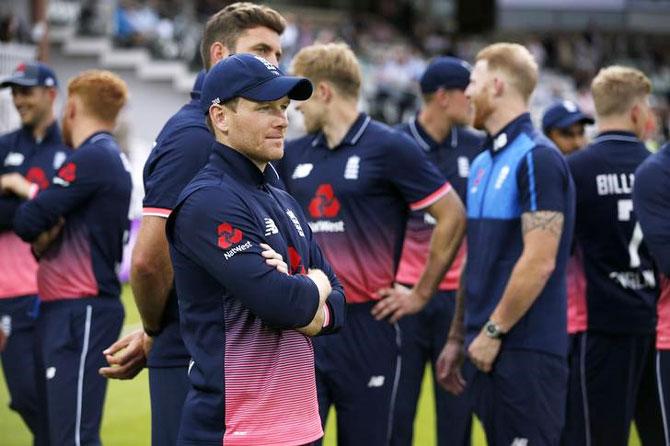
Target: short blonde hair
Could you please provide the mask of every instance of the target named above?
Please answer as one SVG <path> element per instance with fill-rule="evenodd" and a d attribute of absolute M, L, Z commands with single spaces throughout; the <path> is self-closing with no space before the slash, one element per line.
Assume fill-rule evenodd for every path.
<path fill-rule="evenodd" d="M 359 63 L 355 55 L 348 45 L 344 43 L 330 43 L 328 44 L 314 44 L 301 49 L 295 56 L 291 65 L 291 71 L 298 75 L 306 77 L 315 84 L 321 81 L 326 81 L 332 84 L 342 95 L 352 98 L 358 98 L 360 90 L 362 77 Z"/>
<path fill-rule="evenodd" d="M 597 115 L 603 117 L 625 113 L 632 107 L 635 100 L 644 98 L 651 93 L 651 83 L 648 77 L 644 73 L 637 69 L 615 65 L 601 69 L 592 82 L 591 87 L 592 94 Z"/>
<path fill-rule="evenodd" d="M 126 104 L 128 96 L 128 91 L 126 83 L 118 76 L 110 71 L 102 70 L 88 70 L 71 79 L 68 83 L 68 96 L 75 95 L 81 99 L 87 112 L 99 119 L 106 122 L 114 122 L 116 119 L 121 108 Z"/>
<path fill-rule="evenodd" d="M 488 65 L 488 70 L 499 70 L 504 72 L 508 77 L 514 88 L 528 101 L 537 84 L 539 73 L 537 64 L 530 52 L 522 45 L 514 43 L 496 43 L 486 47 L 479 52 L 476 57 L 476 61 L 486 61 Z"/>

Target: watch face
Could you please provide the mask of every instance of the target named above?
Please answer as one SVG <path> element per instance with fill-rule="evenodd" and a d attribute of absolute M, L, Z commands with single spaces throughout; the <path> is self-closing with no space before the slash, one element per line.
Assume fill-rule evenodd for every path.
<path fill-rule="evenodd" d="M 500 338 L 501 334 L 498 328 L 494 323 L 489 321 L 485 326 L 485 330 L 487 334 L 489 337 L 496 338 Z"/>

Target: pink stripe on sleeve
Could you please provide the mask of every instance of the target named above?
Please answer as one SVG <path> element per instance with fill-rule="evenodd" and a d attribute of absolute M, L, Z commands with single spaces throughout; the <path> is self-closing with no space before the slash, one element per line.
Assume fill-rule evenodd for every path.
<path fill-rule="evenodd" d="M 410 209 L 414 211 L 429 207 L 449 192 L 453 188 L 449 182 L 444 182 L 446 183 L 432 193 L 426 197 L 414 203 L 410 204 Z"/>

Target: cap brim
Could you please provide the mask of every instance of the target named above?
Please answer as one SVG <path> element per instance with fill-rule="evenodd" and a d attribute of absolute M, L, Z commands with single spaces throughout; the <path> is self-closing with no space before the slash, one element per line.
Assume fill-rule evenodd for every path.
<path fill-rule="evenodd" d="M 313 89 L 311 82 L 306 78 L 290 76 L 279 76 L 261 84 L 240 94 L 243 98 L 256 101 L 274 101 L 286 96 L 290 99 L 299 100 L 306 100 L 312 95 Z"/>
<path fill-rule="evenodd" d="M 569 115 L 556 122 L 551 128 L 565 129 L 576 123 L 593 124 L 595 123 L 594 119 L 582 113 L 577 112 Z"/>
<path fill-rule="evenodd" d="M 5 88 L 14 85 L 26 87 L 33 87 L 38 86 L 37 80 L 33 79 L 29 79 L 13 77 L 5 79 L 0 82 L 0 88 Z"/>

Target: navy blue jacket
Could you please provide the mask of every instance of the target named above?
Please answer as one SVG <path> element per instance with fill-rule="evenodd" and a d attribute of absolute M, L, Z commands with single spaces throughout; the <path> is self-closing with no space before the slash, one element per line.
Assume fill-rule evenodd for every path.
<path fill-rule="evenodd" d="M 575 238 L 582 252 L 587 285 L 588 330 L 610 333 L 637 334 L 652 333 L 655 326 L 655 306 L 658 295 L 658 288 L 652 259 L 633 207 L 632 195 L 636 169 L 650 154 L 643 143 L 632 133 L 611 131 L 598 135 L 588 147 L 568 157 L 568 162 L 576 185 L 577 195 Z"/>
<path fill-rule="evenodd" d="M 501 347 L 505 349 L 529 349 L 562 356 L 567 355 L 566 302 L 566 270 L 573 230 L 575 191 L 567 165 L 562 155 L 550 141 L 534 128 L 528 114 L 522 114 L 484 144 L 485 150 L 475 160 L 470 169 L 467 200 L 468 230 L 467 237 L 468 259 L 466 267 L 466 308 L 465 315 L 466 337 L 468 344 L 478 334 L 500 301 L 513 269 L 524 248 L 521 220 L 522 214 L 543 211 L 561 212 L 564 217 L 563 231 L 554 270 L 544 288 L 526 313 L 507 334 Z"/>
<path fill-rule="evenodd" d="M 211 152 L 211 146 L 214 141 L 214 137 L 207 127 L 200 105 L 200 91 L 205 75 L 204 70 L 199 73 L 191 93 L 191 101 L 185 105 L 166 122 L 156 139 L 154 147 L 145 164 L 143 173 L 145 193 L 143 204 L 143 215 L 167 218 L 176 204 L 179 194 L 200 169 L 205 165 Z M 184 345 L 179 332 L 179 319 L 176 294 L 173 286 L 170 292 L 163 315 L 161 333 L 156 337 L 148 359 L 148 366 L 153 367 L 187 366 L 190 357 Z"/>
<path fill-rule="evenodd" d="M 634 209 L 640 223 L 647 244 L 661 272 L 670 278 L 670 144 L 666 144 L 658 153 L 647 158 L 637 169 L 635 173 L 635 180 L 633 193 Z"/>
<path fill-rule="evenodd" d="M 331 320 L 323 333 L 337 331 L 344 322 L 344 296 L 342 288 L 313 238 L 307 222 L 295 200 L 285 192 L 269 184 L 259 169 L 247 158 L 229 147 L 216 143 L 208 163 L 183 191 L 168 221 L 167 231 L 175 277 L 183 339 L 194 361 L 189 374 L 193 388 L 184 406 L 181 437 L 193 441 L 220 441 L 223 435 L 236 435 L 225 431 L 225 426 L 248 423 L 245 403 L 254 400 L 254 412 L 260 404 L 265 410 L 261 417 L 268 417 L 276 407 L 263 407 L 267 402 L 300 397 L 307 388 L 275 400 L 287 387 L 292 378 L 281 371 L 283 362 L 298 361 L 294 367 L 309 367 L 306 385 L 314 385 L 312 341 L 292 329 L 307 325 L 315 314 L 319 300 L 316 285 L 304 275 L 311 267 L 321 269 L 330 279 L 333 289 L 327 301 Z M 287 260 L 291 275 L 285 274 L 266 264 L 260 243 L 267 243 Z M 234 396 L 249 382 L 255 383 L 239 399 Z M 304 379 L 303 373 L 295 370 L 296 379 Z M 245 432 L 246 438 L 262 433 Z M 291 413 L 283 413 L 283 417 L 291 418 Z"/>
<path fill-rule="evenodd" d="M 40 296 L 43 300 L 54 300 L 96 296 L 119 298 L 120 286 L 117 274 L 122 258 L 123 245 L 127 240 L 129 228 L 128 215 L 132 185 L 128 163 L 111 134 L 104 132 L 97 132 L 90 136 L 68 158 L 53 179 L 52 184 L 33 199 L 22 204 L 15 214 L 14 230 L 25 242 L 32 242 L 43 232 L 53 227 L 61 217 L 65 219 L 65 225 L 60 236 L 41 257 L 38 273 L 38 285 Z"/>

